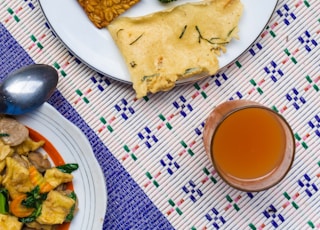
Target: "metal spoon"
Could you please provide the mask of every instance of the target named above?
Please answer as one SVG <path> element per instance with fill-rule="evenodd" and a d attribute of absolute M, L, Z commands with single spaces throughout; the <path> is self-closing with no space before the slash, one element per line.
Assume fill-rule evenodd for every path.
<path fill-rule="evenodd" d="M 14 115 L 18 115 L 26 113 L 31 111 L 37 108 L 50 98 L 56 88 L 58 81 L 58 74 L 56 70 L 52 67 L 47 65 L 41 64 L 33 64 L 19 69 L 9 74 L 3 81 L 0 86 L 0 114 Z"/>

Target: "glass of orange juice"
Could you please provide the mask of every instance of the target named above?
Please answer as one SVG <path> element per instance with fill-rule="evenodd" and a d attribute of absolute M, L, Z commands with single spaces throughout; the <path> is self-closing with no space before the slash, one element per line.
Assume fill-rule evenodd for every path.
<path fill-rule="evenodd" d="M 293 133 L 287 121 L 278 113 L 256 102 L 244 100 L 236 100 L 222 103 L 213 110 L 206 121 L 203 135 L 204 147 L 217 172 L 223 180 L 233 187 L 245 191 L 259 191 L 267 189 L 277 184 L 285 177 L 292 165 L 295 153 L 295 142 Z"/>

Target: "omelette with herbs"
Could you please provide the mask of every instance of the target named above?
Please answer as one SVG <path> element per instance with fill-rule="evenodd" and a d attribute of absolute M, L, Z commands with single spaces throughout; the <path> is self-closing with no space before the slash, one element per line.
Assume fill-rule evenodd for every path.
<path fill-rule="evenodd" d="M 243 10 L 243 6 L 240 0 L 206 0 L 199 2 L 182 4 L 170 9 L 139 17 L 120 17 L 116 19 L 107 27 L 113 39 L 120 51 L 124 59 L 130 74 L 137 97 L 138 98 L 146 96 L 149 92 L 154 93 L 160 91 L 167 91 L 174 87 L 177 80 L 183 79 L 196 76 L 207 76 L 215 74 L 219 69 L 219 64 L 218 57 L 221 53 L 226 52 L 226 45 L 234 38 L 238 38 L 238 24 Z"/>
<path fill-rule="evenodd" d="M 77 210 L 77 198 L 75 192 L 70 187 L 73 177 L 72 172 L 78 168 L 78 164 L 67 164 L 56 166 L 52 166 L 47 156 L 37 151 L 46 144 L 44 140 L 35 141 L 31 138 L 28 128 L 13 118 L 0 115 L 0 229 L 20 230 L 21 229 L 42 229 L 46 230 L 61 229 L 62 224 L 71 222 Z"/>

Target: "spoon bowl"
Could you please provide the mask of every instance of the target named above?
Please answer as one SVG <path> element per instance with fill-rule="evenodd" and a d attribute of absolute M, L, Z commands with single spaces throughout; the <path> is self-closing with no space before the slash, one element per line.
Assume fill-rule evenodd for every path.
<path fill-rule="evenodd" d="M 14 115 L 18 115 L 26 113 L 31 111 L 37 108 L 50 98 L 56 88 L 58 81 L 58 74 L 56 70 L 52 67 L 48 65 L 42 64 L 34 64 L 27 66 L 23 67 L 9 74 L 3 81 L 0 85 L 0 114 Z"/>

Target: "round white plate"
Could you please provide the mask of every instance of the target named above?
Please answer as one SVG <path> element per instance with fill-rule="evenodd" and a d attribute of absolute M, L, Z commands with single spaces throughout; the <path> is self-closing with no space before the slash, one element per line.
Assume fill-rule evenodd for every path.
<path fill-rule="evenodd" d="M 26 115 L 16 116 L 17 120 L 41 134 L 44 137 L 56 148 L 66 163 L 78 163 L 80 168 L 72 173 L 74 177 L 73 182 L 74 190 L 78 198 L 79 204 L 79 210 L 70 225 L 70 230 L 102 229 L 104 219 L 106 211 L 107 195 L 104 177 L 101 169 L 94 155 L 89 142 L 79 128 L 74 125 L 66 119 L 48 103 L 46 103 L 35 111 Z"/>
<path fill-rule="evenodd" d="M 107 29 L 97 29 L 90 21 L 81 7 L 76 0 L 39 0 L 40 5 L 45 16 L 51 27 L 64 44 L 72 53 L 89 66 L 96 71 L 115 79 L 124 82 L 131 83 L 129 72 L 121 55 Z M 228 44 L 226 53 L 219 57 L 220 68 L 227 66 L 248 49 L 257 38 L 268 22 L 274 11 L 277 4 L 278 0 L 241 0 L 244 6 L 244 11 L 239 24 L 239 31 L 240 40 L 233 40 Z M 168 4 L 162 4 L 157 0 L 142 0 L 122 15 L 124 16 L 140 16 L 187 2 L 197 2 L 200 0 L 178 0 Z M 194 81 L 194 79 L 189 79 L 188 81 Z"/>

